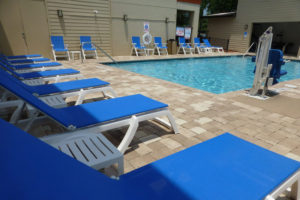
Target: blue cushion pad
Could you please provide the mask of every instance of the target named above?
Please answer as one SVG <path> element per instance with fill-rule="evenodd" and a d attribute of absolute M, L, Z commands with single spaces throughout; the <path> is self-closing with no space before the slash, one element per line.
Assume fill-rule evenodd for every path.
<path fill-rule="evenodd" d="M 53 49 L 58 52 L 63 52 L 68 51 L 68 49 L 56 48 Z"/>
<path fill-rule="evenodd" d="M 33 68 L 47 67 L 56 66 L 60 66 L 63 64 L 56 62 L 46 62 L 44 63 L 40 63 L 30 64 L 18 65 L 12 66 L 16 69 L 20 69 Z"/>
<path fill-rule="evenodd" d="M 64 119 L 63 123 L 67 126 L 69 125 L 73 125 L 79 128 L 100 123 L 105 122 L 116 119 L 119 119 L 125 117 L 130 117 L 133 115 L 163 108 L 166 108 L 168 105 L 144 96 L 140 94 L 135 95 L 127 96 L 116 98 L 83 104 L 76 106 L 69 107 L 58 109 L 66 116 L 68 116 L 68 119 Z"/>
<path fill-rule="evenodd" d="M 81 199 L 120 199 L 206 199 L 210 200 L 219 199 L 229 200 L 244 199 L 258 200 L 263 198 L 257 193 L 266 194 L 272 189 L 270 182 L 276 182 L 287 177 L 300 167 L 299 163 L 254 145 L 229 134 L 225 134 L 177 153 L 121 176 L 119 181 L 111 179 L 75 160 L 6 122 L 0 119 L 1 130 L 0 135 L 0 178 L 0 193 L 2 199 Z M 256 180 L 258 185 L 252 186 Z M 243 188 L 249 182 L 249 187 Z M 218 179 L 222 182 L 213 182 Z"/>
<path fill-rule="evenodd" d="M 130 187 L 119 186 L 118 181 L 111 179 L 97 171 L 56 150 L 52 147 L 32 136 L 24 132 L 10 124 L 0 119 L 0 125 L 1 129 L 0 134 L 0 164 L 0 198 L 3 199 L 50 200 L 57 199 L 87 199 L 91 200 L 95 199 L 127 199 L 126 189 Z M 116 189 L 119 192 L 111 192 Z"/>
<path fill-rule="evenodd" d="M 8 59 L 21 59 L 22 58 L 27 59 L 35 57 L 42 57 L 42 55 L 38 54 L 31 54 L 27 55 L 23 55 L 11 56 L 7 56 Z"/>
<path fill-rule="evenodd" d="M 216 200 L 220 199 L 225 200 L 261 200 L 269 193 L 300 168 L 300 163 L 252 144 L 227 133 L 213 139 L 179 152 L 163 159 L 150 164 L 122 176 L 120 180 L 125 184 L 131 185 L 138 193 L 144 194 L 145 199 L 191 199 Z"/>
<path fill-rule="evenodd" d="M 99 87 L 107 85 L 109 85 L 109 83 L 96 78 L 89 78 L 91 79 L 86 79 L 70 81 L 57 83 L 51 84 L 41 85 L 35 86 L 31 86 L 33 94 L 34 93 L 36 93 L 40 95 L 44 95 L 56 93 L 65 92 L 74 90 L 78 90 L 93 87 Z"/>
<path fill-rule="evenodd" d="M 36 78 L 45 77 L 49 77 L 59 75 L 75 74 L 80 73 L 79 71 L 72 69 L 61 69 L 59 70 L 54 70 L 44 71 L 36 72 L 22 73 L 18 73 L 18 77 L 19 76 L 25 79 Z"/>
<path fill-rule="evenodd" d="M 95 51 L 97 49 L 93 48 L 89 48 L 86 47 L 82 48 L 86 51 Z"/>
<path fill-rule="evenodd" d="M 14 63 L 26 63 L 41 62 L 50 61 L 50 59 L 48 58 L 34 58 L 30 59 L 18 60 L 14 60 L 8 61 L 13 64 Z"/>

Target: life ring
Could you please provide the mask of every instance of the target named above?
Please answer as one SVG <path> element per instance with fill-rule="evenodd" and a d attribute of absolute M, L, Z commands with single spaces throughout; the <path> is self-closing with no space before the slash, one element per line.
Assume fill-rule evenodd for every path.
<path fill-rule="evenodd" d="M 151 44 L 152 40 L 152 37 L 150 33 L 148 32 L 146 32 L 143 36 L 143 42 L 146 46 L 147 45 Z"/>

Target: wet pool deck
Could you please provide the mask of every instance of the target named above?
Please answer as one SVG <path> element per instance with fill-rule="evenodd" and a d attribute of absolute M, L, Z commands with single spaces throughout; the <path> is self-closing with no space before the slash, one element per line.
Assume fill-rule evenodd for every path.
<path fill-rule="evenodd" d="M 214 137 L 225 132 L 229 132 L 237 136 L 273 151 L 286 156 L 300 161 L 300 79 L 281 83 L 276 86 L 282 90 L 279 95 L 263 102 L 255 99 L 244 96 L 245 91 L 237 91 L 218 95 L 170 82 L 142 75 L 116 68 L 107 66 L 99 63 L 105 61 L 110 61 L 105 58 L 99 58 L 98 60 L 90 59 L 82 63 L 78 60 L 74 61 L 62 61 L 65 67 L 71 67 L 81 71 L 85 78 L 89 78 L 96 77 L 109 82 L 119 96 L 129 95 L 139 93 L 168 104 L 171 111 L 176 120 L 180 133 L 175 135 L 169 130 L 153 122 L 142 122 L 136 135 L 128 150 L 125 154 L 125 173 L 184 149 Z M 126 128 L 120 130 L 110 131 L 104 133 L 112 143 L 118 145 L 124 135 Z M 124 56 L 115 58 L 116 60 L 159 59 L 168 58 L 189 57 L 191 56 L 157 56 L 139 57 Z M 32 130 L 33 134 L 47 133 L 59 131 L 59 128 L 51 124 Z M 88 98 L 94 98 L 101 97 L 101 94 L 96 94 Z M 287 87 L 286 84 L 292 84 L 298 88 L 293 88 Z M 241 55 L 232 53 L 224 55 Z"/>

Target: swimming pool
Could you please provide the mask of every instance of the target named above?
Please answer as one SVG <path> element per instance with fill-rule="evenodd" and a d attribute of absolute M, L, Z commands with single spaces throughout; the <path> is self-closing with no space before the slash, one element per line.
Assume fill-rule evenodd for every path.
<path fill-rule="evenodd" d="M 244 89 L 252 87 L 254 74 L 253 73 L 254 64 L 249 57 L 242 58 L 241 56 L 232 56 L 228 57 L 221 57 L 199 58 L 179 59 L 163 60 L 145 61 L 125 62 L 117 64 L 109 64 L 109 65 L 133 72 L 169 81 L 191 87 L 217 94 Z M 288 74 L 282 77 L 280 81 L 290 80 L 300 78 L 300 62 L 292 61 L 285 64 L 282 68 L 288 71 Z"/>

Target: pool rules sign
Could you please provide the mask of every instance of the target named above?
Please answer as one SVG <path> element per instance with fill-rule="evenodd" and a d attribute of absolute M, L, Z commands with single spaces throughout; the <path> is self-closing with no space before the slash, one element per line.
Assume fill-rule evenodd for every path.
<path fill-rule="evenodd" d="M 146 33 L 150 31 L 150 29 L 149 22 L 144 22 L 144 32 Z"/>

